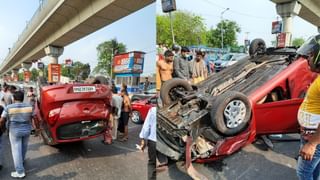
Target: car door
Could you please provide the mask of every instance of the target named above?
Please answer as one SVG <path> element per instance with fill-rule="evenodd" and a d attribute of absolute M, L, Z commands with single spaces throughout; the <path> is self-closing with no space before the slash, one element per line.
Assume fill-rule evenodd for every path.
<path fill-rule="evenodd" d="M 273 93 L 277 94 L 276 98 L 263 103 L 254 102 L 252 106 L 253 117 L 255 121 L 256 133 L 259 134 L 275 134 L 294 133 L 299 132 L 299 126 L 297 118 L 297 114 L 300 106 L 303 101 L 305 95 L 309 86 L 313 81 L 315 79 L 316 75 L 309 70 L 306 60 L 298 60 L 293 63 L 290 66 L 268 82 L 262 87 L 257 91 L 262 91 L 268 88 L 272 85 L 272 90 L 268 91 L 268 95 L 272 97 Z"/>

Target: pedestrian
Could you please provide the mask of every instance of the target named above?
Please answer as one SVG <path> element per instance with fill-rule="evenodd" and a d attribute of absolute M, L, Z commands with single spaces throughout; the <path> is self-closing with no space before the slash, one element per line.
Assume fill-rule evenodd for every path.
<path fill-rule="evenodd" d="M 140 147 L 137 148 L 140 148 L 143 152 L 147 143 L 148 149 L 148 159 L 149 157 L 148 164 L 148 180 L 155 180 L 156 178 L 156 160 L 157 156 L 156 147 L 156 111 L 157 111 L 156 107 L 152 107 L 149 111 L 146 118 L 139 136 L 141 139 Z"/>
<path fill-rule="evenodd" d="M 111 144 L 112 140 L 115 140 L 117 137 L 117 133 L 118 121 L 121 115 L 122 101 L 123 101 L 121 96 L 118 95 L 116 91 L 112 93 L 112 110 L 110 115 L 110 119 L 109 121 L 111 122 L 110 125 L 112 129 L 111 130 L 111 140 L 109 137 L 109 132 L 107 132 L 105 133 L 103 143 L 106 144 Z"/>
<path fill-rule="evenodd" d="M 174 77 L 180 78 L 186 80 L 190 82 L 191 74 L 192 74 L 190 68 L 190 64 L 188 60 L 189 58 L 189 52 L 190 52 L 188 48 L 186 47 L 182 47 L 181 50 L 181 54 L 178 58 L 174 59 L 173 66 L 174 73 Z"/>
<path fill-rule="evenodd" d="M 173 69 L 173 65 L 174 55 L 171 50 L 167 50 L 164 54 L 165 57 L 164 61 L 159 61 L 157 62 L 156 71 L 159 74 L 161 85 L 166 81 L 172 79 Z"/>
<path fill-rule="evenodd" d="M 122 103 L 122 107 L 120 120 L 119 125 L 119 130 L 122 134 L 123 132 L 123 137 L 119 140 L 122 141 L 127 141 L 128 139 L 128 122 L 132 112 L 130 99 L 126 90 L 124 89 L 121 90 L 121 95 L 123 99 Z"/>
<path fill-rule="evenodd" d="M 146 77 L 145 80 L 144 87 L 144 91 L 147 91 L 149 87 L 150 83 L 148 79 L 148 77 Z"/>
<path fill-rule="evenodd" d="M 320 76 L 318 75 L 317 77 L 307 90 L 307 93 L 303 102 L 300 106 L 298 113 L 298 120 L 301 127 L 301 142 L 299 156 L 297 166 L 297 174 L 300 180 L 313 180 L 320 179 Z M 306 57 L 311 71 L 320 74 L 320 34 L 312 37 L 297 50 L 297 54 Z"/>
<path fill-rule="evenodd" d="M 3 155 L 4 157 L 3 144 L 2 135 L 4 134 L 5 130 L 5 126 L 0 126 L 0 170 L 2 170 L 3 166 Z M 3 106 L 0 106 L 0 117 L 2 113 L 4 109 L 4 108 Z"/>
<path fill-rule="evenodd" d="M 204 58 L 204 52 L 198 51 L 196 53 L 196 57 L 195 59 L 191 61 L 192 81 L 195 84 L 200 82 L 206 79 L 208 75 L 206 64 L 203 58 Z"/>
<path fill-rule="evenodd" d="M 23 103 L 24 97 L 24 93 L 18 91 L 13 93 L 13 104 L 8 105 L 4 110 L 2 114 L 0 120 L 0 124 L 2 128 L 6 120 L 8 122 L 9 136 L 11 147 L 12 154 L 15 168 L 15 171 L 11 173 L 11 177 L 16 178 L 23 178 L 26 176 L 25 173 L 24 163 L 26 155 L 28 143 L 29 138 L 31 130 L 31 122 L 34 115 L 32 105 L 25 103 Z"/>
<path fill-rule="evenodd" d="M 118 91 L 114 81 L 112 79 L 111 91 L 112 89 L 113 94 L 117 94 Z"/>
<path fill-rule="evenodd" d="M 35 97 L 36 97 L 34 93 L 33 87 L 30 87 L 28 92 L 27 93 L 28 102 L 34 107 L 35 103 Z"/>

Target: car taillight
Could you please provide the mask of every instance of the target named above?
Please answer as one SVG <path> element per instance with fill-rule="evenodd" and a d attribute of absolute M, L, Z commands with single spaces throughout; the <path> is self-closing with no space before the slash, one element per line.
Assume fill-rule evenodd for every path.
<path fill-rule="evenodd" d="M 54 109 L 49 112 L 48 119 L 49 124 L 52 126 L 56 123 L 59 117 L 59 116 L 61 109 L 62 108 L 57 108 L 55 109 Z"/>

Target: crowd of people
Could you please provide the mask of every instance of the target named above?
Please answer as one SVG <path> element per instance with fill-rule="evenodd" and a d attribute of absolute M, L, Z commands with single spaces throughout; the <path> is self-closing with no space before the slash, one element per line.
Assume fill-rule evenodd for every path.
<path fill-rule="evenodd" d="M 178 78 L 183 79 L 187 81 L 191 84 L 195 84 L 200 82 L 206 79 L 209 75 L 208 66 L 204 58 L 206 54 L 204 51 L 200 50 L 195 51 L 195 55 L 190 51 L 188 47 L 184 46 L 181 47 L 177 45 L 173 45 L 171 50 L 162 45 L 159 46 L 157 63 L 156 62 L 157 86 L 157 90 L 159 91 L 162 84 L 169 80 L 173 78 Z"/>
<path fill-rule="evenodd" d="M 4 145 L 2 141 L 6 133 L 9 137 L 11 148 L 12 156 L 14 164 L 15 171 L 11 173 L 11 177 L 16 178 L 22 178 L 26 176 L 24 166 L 26 155 L 29 138 L 33 128 L 33 117 L 35 116 L 34 111 L 34 107 L 35 95 L 32 88 L 30 88 L 27 94 L 28 100 L 27 102 L 24 102 L 24 98 L 25 94 L 23 89 L 18 89 L 14 86 L 10 86 L 6 84 L 4 84 L 1 90 L 0 95 L 0 153 L 0 171 L 3 167 Z"/>

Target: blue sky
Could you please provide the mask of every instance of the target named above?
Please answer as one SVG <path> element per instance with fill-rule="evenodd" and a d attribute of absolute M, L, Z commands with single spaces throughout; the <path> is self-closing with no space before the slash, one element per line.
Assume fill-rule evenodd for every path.
<path fill-rule="evenodd" d="M 277 15 L 276 11 L 275 4 L 269 0 L 176 0 L 176 5 L 178 10 L 185 10 L 201 16 L 205 19 L 205 23 L 207 28 L 214 27 L 220 22 L 220 15 L 223 10 L 230 7 L 230 10 L 224 13 L 223 18 L 235 21 L 240 25 L 241 29 L 241 33 L 238 34 L 237 38 L 239 44 L 243 44 L 244 40 L 246 36 L 246 32 L 248 32 L 248 38 L 252 40 L 255 38 L 261 38 L 266 41 L 267 45 L 271 45 L 271 41 L 275 39 L 275 35 L 271 34 L 271 22 L 277 20 Z M 293 21 L 293 38 L 302 37 L 306 39 L 312 35 L 317 34 L 317 28 L 299 17 L 295 17 Z M 159 0 L 157 2 L 157 15 L 162 13 L 161 5 L 161 1 Z"/>
<path fill-rule="evenodd" d="M 144 74 L 154 73 L 155 69 L 155 46 L 156 40 L 155 19 L 156 5 L 154 3 L 150 5 L 99 30 L 65 47 L 63 55 L 60 56 L 59 63 L 62 63 L 64 59 L 70 58 L 76 60 L 86 63 L 90 63 L 93 70 L 97 63 L 97 55 L 96 48 L 99 43 L 115 38 L 119 41 L 127 45 L 127 50 L 130 51 L 135 50 L 147 52 L 145 59 Z M 0 8 L 0 61 L 2 61 L 6 56 L 8 52 L 8 48 L 12 46 L 25 27 L 28 20 L 30 20 L 39 5 L 39 0 L 30 0 L 26 1 L 16 0 L 2 0 Z M 47 57 L 42 59 L 46 61 Z"/>

